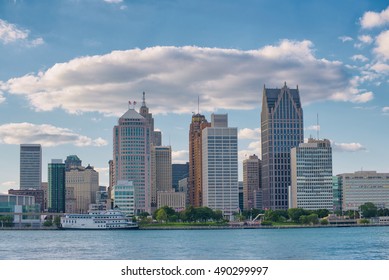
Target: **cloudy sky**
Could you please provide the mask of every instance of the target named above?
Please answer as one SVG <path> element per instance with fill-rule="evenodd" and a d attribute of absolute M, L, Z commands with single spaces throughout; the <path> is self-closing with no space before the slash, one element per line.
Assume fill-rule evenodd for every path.
<path fill-rule="evenodd" d="M 112 129 L 118 119 L 127 109 L 129 100 L 141 103 L 142 91 L 146 91 L 146 102 L 155 119 L 155 127 L 162 131 L 164 145 L 172 145 L 173 161 L 179 164 L 188 160 L 188 132 L 192 113 L 198 110 L 197 99 L 200 99 L 200 111 L 210 120 L 210 113 L 228 113 L 230 126 L 239 128 L 239 162 L 252 153 L 260 154 L 260 112 L 263 87 L 280 88 L 286 82 L 290 88 L 299 88 L 304 110 L 305 138 L 318 136 L 333 141 L 333 174 L 363 170 L 389 171 L 389 6 L 386 1 L 350 0 L 307 1 L 271 0 L 199 0 L 195 1 L 173 0 L 66 0 L 50 1 L 3 0 L 0 4 L 0 193 L 19 186 L 19 143 L 40 143 L 43 147 L 43 180 L 47 181 L 47 163 L 54 158 L 65 159 L 67 155 L 76 154 L 82 159 L 84 165 L 91 164 L 100 171 L 100 185 L 108 185 L 108 162 L 112 157 Z"/>

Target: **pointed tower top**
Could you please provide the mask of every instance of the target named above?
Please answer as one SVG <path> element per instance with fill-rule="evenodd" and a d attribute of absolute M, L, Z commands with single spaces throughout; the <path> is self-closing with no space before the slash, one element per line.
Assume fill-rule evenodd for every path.
<path fill-rule="evenodd" d="M 284 87 L 287 87 L 286 80 L 284 83 Z"/>
<path fill-rule="evenodd" d="M 142 107 L 146 107 L 145 94 L 145 92 L 143 92 L 142 105 Z"/>

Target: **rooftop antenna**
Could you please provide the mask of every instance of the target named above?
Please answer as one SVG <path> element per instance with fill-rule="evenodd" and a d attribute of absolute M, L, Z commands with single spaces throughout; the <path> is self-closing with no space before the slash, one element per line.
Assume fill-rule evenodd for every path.
<path fill-rule="evenodd" d="M 319 133 L 320 129 L 319 122 L 319 116 L 317 112 L 317 140 L 319 140 Z"/>
<path fill-rule="evenodd" d="M 198 115 L 199 113 L 199 95 L 198 97 Z"/>

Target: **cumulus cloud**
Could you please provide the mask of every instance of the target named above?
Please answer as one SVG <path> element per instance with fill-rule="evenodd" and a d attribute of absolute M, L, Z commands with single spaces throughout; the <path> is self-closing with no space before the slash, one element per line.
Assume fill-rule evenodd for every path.
<path fill-rule="evenodd" d="M 380 58 L 384 60 L 388 60 L 389 58 L 389 30 L 387 30 L 382 32 L 377 36 L 376 41 L 376 48 L 373 50 L 376 55 Z"/>
<path fill-rule="evenodd" d="M 67 128 L 56 127 L 48 124 L 39 125 L 23 122 L 25 123 L 12 123 L 0 125 L 0 143 L 7 144 L 20 144 L 24 143 L 39 144 L 43 146 L 50 147 L 66 144 L 72 144 L 76 146 L 104 146 L 108 144 L 108 142 L 102 138 L 92 139 L 86 136 L 80 135 Z"/>
<path fill-rule="evenodd" d="M 339 36 L 341 37 L 337 37 L 343 42 L 353 41 L 353 38 L 348 36 Z"/>
<path fill-rule="evenodd" d="M 118 4 L 123 2 L 123 0 L 104 0 L 104 2 L 111 4 Z"/>
<path fill-rule="evenodd" d="M 241 162 L 249 157 L 249 156 L 254 154 L 261 158 L 261 141 L 254 141 L 250 143 L 249 144 L 245 149 L 238 150 L 238 162 Z"/>
<path fill-rule="evenodd" d="M 359 41 L 360 41 L 366 44 L 371 44 L 373 42 L 373 38 L 369 35 L 362 35 L 358 37 Z"/>
<path fill-rule="evenodd" d="M 172 151 L 172 162 L 175 163 L 184 163 L 188 162 L 189 158 L 189 151 L 187 150 L 180 150 L 178 151 Z"/>
<path fill-rule="evenodd" d="M 19 41 L 24 42 L 29 46 L 35 46 L 43 44 L 44 42 L 42 38 L 30 39 L 29 38 L 30 31 L 28 30 L 19 28 L 15 25 L 1 19 L 0 20 L 0 40 L 3 44 L 7 44 Z"/>
<path fill-rule="evenodd" d="M 235 49 L 203 48 L 194 46 L 176 47 L 163 47 L 159 46 L 143 49 L 134 49 L 123 51 L 114 51 L 108 54 L 76 58 L 68 62 L 55 64 L 45 71 L 14 78 L 0 84 L 0 90 L 26 97 L 36 111 L 49 111 L 59 107 L 72 114 L 87 112 L 98 112 L 108 115 L 120 116 L 126 108 L 128 98 L 139 101 L 142 92 L 146 90 L 148 105 L 153 108 L 153 113 L 189 113 L 196 107 L 196 95 L 202 100 L 202 111 L 211 112 L 220 109 L 253 109 L 259 105 L 261 89 L 266 82 L 266 87 L 281 87 L 285 80 L 292 88 L 299 83 L 302 102 L 307 103 L 322 100 L 340 100 L 353 102 L 364 99 L 363 93 L 355 86 L 350 84 L 350 77 L 345 66 L 340 62 L 316 58 L 311 41 L 296 41 L 282 40 L 279 45 L 262 47 L 261 49 L 244 51 Z M 324 83 L 327 90 L 321 90 Z"/>
<path fill-rule="evenodd" d="M 332 147 L 334 151 L 341 152 L 353 152 L 366 151 L 366 149 L 362 144 L 358 143 L 340 143 L 332 142 Z"/>
<path fill-rule="evenodd" d="M 260 137 L 261 129 L 259 128 L 252 129 L 248 128 L 243 128 L 238 131 L 238 138 L 241 139 L 249 139 L 253 140 L 261 138 Z"/>
<path fill-rule="evenodd" d="M 389 114 L 389 107 L 383 107 L 382 110 L 383 113 L 385 114 Z"/>
<path fill-rule="evenodd" d="M 309 127 L 305 128 L 305 130 L 309 130 L 318 131 L 320 130 L 320 125 L 310 125 L 312 126 L 307 126 Z"/>
<path fill-rule="evenodd" d="M 359 54 L 357 55 L 355 55 L 350 58 L 354 61 L 358 61 L 365 62 L 369 60 L 368 58 L 363 55 Z"/>
<path fill-rule="evenodd" d="M 370 29 L 375 27 L 379 27 L 389 23 L 389 6 L 385 9 L 378 13 L 378 12 L 369 11 L 364 13 L 364 14 L 360 20 L 361 27 L 365 29 Z"/>

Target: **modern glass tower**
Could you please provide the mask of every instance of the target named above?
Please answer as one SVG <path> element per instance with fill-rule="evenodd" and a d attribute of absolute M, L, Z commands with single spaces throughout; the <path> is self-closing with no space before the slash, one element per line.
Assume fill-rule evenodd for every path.
<path fill-rule="evenodd" d="M 48 164 L 48 204 L 49 212 L 64 213 L 65 211 L 65 163 L 63 163 L 61 159 L 53 159 L 51 163 Z"/>
<path fill-rule="evenodd" d="M 286 84 L 280 89 L 271 89 L 264 86 L 263 93 L 261 119 L 262 169 L 263 209 L 288 209 L 288 188 L 291 184 L 290 163 L 290 154 L 291 148 L 296 147 L 304 141 L 303 128 L 303 114 L 298 87 L 294 89 L 287 88 Z"/>
<path fill-rule="evenodd" d="M 144 212 L 151 213 L 151 129 L 149 120 L 145 118 L 131 107 L 124 115 L 119 118 L 118 123 L 113 130 L 113 155 L 114 185 L 117 185 L 119 180 L 132 181 L 134 187 L 135 207 L 135 215 Z"/>
<path fill-rule="evenodd" d="M 41 189 L 42 177 L 42 150 L 40 144 L 20 144 L 20 190 L 31 189 Z"/>

